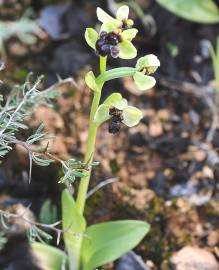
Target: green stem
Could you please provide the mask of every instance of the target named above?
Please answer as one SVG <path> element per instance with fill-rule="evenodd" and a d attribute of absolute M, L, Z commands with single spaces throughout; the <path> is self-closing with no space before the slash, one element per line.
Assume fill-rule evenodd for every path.
<path fill-rule="evenodd" d="M 96 112 L 98 108 L 101 96 L 101 95 L 103 84 L 101 81 L 99 84 L 99 91 L 94 93 L 91 109 L 88 134 L 87 147 L 84 159 L 85 164 L 86 163 L 92 163 L 95 146 L 96 137 L 97 131 L 98 126 L 94 123 L 93 124 L 93 119 Z M 90 179 L 91 172 L 91 168 L 90 168 L 87 176 L 81 179 L 80 182 L 76 203 L 79 213 L 83 214 L 85 206 L 87 193 Z M 106 70 L 106 66 L 107 58 L 105 57 L 100 57 L 100 72 L 101 74 L 105 72 Z"/>
<path fill-rule="evenodd" d="M 103 83 L 110 80 L 120 78 L 131 76 L 133 76 L 138 70 L 137 68 L 127 67 L 122 67 L 118 68 L 115 68 L 104 72 L 100 74 L 97 78 L 97 83 Z"/>

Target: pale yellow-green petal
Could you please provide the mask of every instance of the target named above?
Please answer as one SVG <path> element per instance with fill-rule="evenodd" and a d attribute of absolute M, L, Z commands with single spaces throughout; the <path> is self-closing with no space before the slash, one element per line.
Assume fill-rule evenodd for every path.
<path fill-rule="evenodd" d="M 104 10 L 99 7 L 97 7 L 97 12 L 96 10 L 98 20 L 103 23 L 110 23 L 114 24 L 116 20 L 117 19 L 115 19 L 104 11 Z"/>
<path fill-rule="evenodd" d="M 122 36 L 122 40 L 126 40 L 130 41 L 137 35 L 138 31 L 136 28 L 131 28 L 133 29 L 128 29 L 123 31 L 121 35 Z"/>
<path fill-rule="evenodd" d="M 147 90 L 152 88 L 156 84 L 156 80 L 151 76 L 149 76 L 145 75 L 140 72 L 136 72 L 134 76 L 133 76 L 135 83 L 137 86 L 139 90 Z"/>
<path fill-rule="evenodd" d="M 87 43 L 91 48 L 95 49 L 96 43 L 98 39 L 99 36 L 97 32 L 92 28 L 86 28 L 85 35 L 85 39 Z"/>
<path fill-rule="evenodd" d="M 138 108 L 130 106 L 128 106 L 128 107 L 124 109 L 122 113 L 123 119 L 123 121 L 122 122 L 129 127 L 132 127 L 138 124 L 143 117 L 142 113 Z"/>
<path fill-rule="evenodd" d="M 110 95 L 104 102 L 105 105 L 112 106 L 110 105 L 114 102 L 122 99 L 122 95 L 119 93 L 114 93 Z"/>
<path fill-rule="evenodd" d="M 106 121 L 110 119 L 111 117 L 109 113 L 109 106 L 104 104 L 101 104 L 98 108 L 94 116 L 94 120 L 92 121 L 98 125 L 99 125 Z"/>
<path fill-rule="evenodd" d="M 119 110 L 122 110 L 127 107 L 127 103 L 128 104 L 126 99 L 123 98 L 119 100 L 115 100 L 112 104 L 112 106 Z"/>
<path fill-rule="evenodd" d="M 150 73 L 151 73 L 155 72 L 158 67 L 160 66 L 160 62 L 158 58 L 156 58 L 158 57 L 152 54 L 148 54 L 150 55 L 147 55 L 143 57 L 139 58 L 136 64 L 136 68 L 139 70 L 141 70 L 145 68 L 149 68 Z"/>
<path fill-rule="evenodd" d="M 118 44 L 119 50 L 119 57 L 123 59 L 131 59 L 136 57 L 137 55 L 137 51 L 133 44 L 129 41 L 127 40 L 125 40 Z"/>
<path fill-rule="evenodd" d="M 114 93 L 110 95 L 104 102 L 104 104 L 110 107 L 113 107 L 119 109 L 117 110 L 122 110 L 127 107 L 127 100 L 123 98 L 121 94 L 119 93 Z"/>
<path fill-rule="evenodd" d="M 129 7 L 125 5 L 121 6 L 117 11 L 116 18 L 121 21 L 123 20 L 127 20 L 129 15 Z"/>
<path fill-rule="evenodd" d="M 103 23 L 101 26 L 100 32 L 104 31 L 108 33 L 113 32 L 116 28 L 117 30 L 117 26 L 115 24 L 111 23 Z"/>
<path fill-rule="evenodd" d="M 85 79 L 85 81 L 87 86 L 94 91 L 99 91 L 99 88 L 97 84 L 96 83 L 96 79 L 93 72 L 91 71 L 90 71 L 86 74 Z"/>

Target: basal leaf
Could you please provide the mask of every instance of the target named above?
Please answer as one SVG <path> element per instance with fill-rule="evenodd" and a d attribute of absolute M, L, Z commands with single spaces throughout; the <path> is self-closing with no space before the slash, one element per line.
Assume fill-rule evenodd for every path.
<path fill-rule="evenodd" d="M 83 239 L 83 235 L 85 228 L 86 225 L 84 217 L 77 210 L 75 202 L 72 196 L 66 188 L 62 193 L 62 218 L 63 230 L 65 231 L 64 236 L 65 246 L 66 246 L 69 258 L 70 269 L 77 269 L 79 268 L 80 248 Z M 78 237 L 77 236 L 77 235 L 82 235 Z"/>
<path fill-rule="evenodd" d="M 215 23 L 219 22 L 219 10 L 213 0 L 158 0 L 157 1 L 160 5 L 176 15 L 181 17 L 185 19 L 200 23 L 204 23 L 208 24 Z"/>
<path fill-rule="evenodd" d="M 149 225 L 146 223 L 141 221 L 127 220 L 118 221 L 102 223 L 94 225 L 88 227 L 85 233 L 87 237 L 83 239 L 82 252 L 82 262 L 83 270 L 92 270 L 102 265 L 115 260 L 127 252 L 132 249 L 142 240 L 149 230 Z"/>
<path fill-rule="evenodd" d="M 44 244 L 36 242 L 34 242 L 31 246 L 33 250 L 34 255 L 38 258 L 40 262 L 48 268 L 46 269 L 59 270 L 60 270 L 63 264 L 63 262 L 67 261 L 67 257 L 66 257 L 65 253 L 58 249 L 49 245 Z"/>

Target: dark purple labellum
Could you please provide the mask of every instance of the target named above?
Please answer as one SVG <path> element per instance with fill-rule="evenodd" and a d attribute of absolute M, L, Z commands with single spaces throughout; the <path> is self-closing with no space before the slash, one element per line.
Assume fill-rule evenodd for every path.
<path fill-rule="evenodd" d="M 118 57 L 119 53 L 119 50 L 117 46 L 121 41 L 121 36 L 113 32 L 108 33 L 104 31 L 103 30 L 100 34 L 99 38 L 96 43 L 96 52 L 98 55 L 105 56 L 110 55 L 114 58 Z"/>
<path fill-rule="evenodd" d="M 110 133 L 114 134 L 119 132 L 120 130 L 121 121 L 117 120 L 119 119 L 112 118 L 111 123 L 110 121 L 108 129 L 109 133 Z"/>
<path fill-rule="evenodd" d="M 107 36 L 107 32 L 106 31 L 102 31 L 99 36 L 100 36 L 101 39 L 105 38 Z"/>
<path fill-rule="evenodd" d="M 110 51 L 111 55 L 113 58 L 117 58 L 119 54 L 119 48 L 116 46 L 111 46 Z"/>
<path fill-rule="evenodd" d="M 107 40 L 109 44 L 113 45 L 117 45 L 120 41 L 120 36 L 112 32 L 113 33 L 109 33 L 107 37 Z"/>

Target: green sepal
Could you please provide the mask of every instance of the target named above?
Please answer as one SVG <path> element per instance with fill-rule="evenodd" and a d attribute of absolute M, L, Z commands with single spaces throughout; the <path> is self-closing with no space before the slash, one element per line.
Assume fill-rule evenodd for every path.
<path fill-rule="evenodd" d="M 119 93 L 114 93 L 110 95 L 104 102 L 104 104 L 110 107 L 114 107 L 118 109 L 119 110 L 123 110 L 126 106 L 127 108 L 127 100 L 123 98 L 121 94 Z"/>
<path fill-rule="evenodd" d="M 133 44 L 129 41 L 127 40 L 126 40 L 122 41 L 122 42 L 118 44 L 119 52 L 119 57 L 123 59 L 131 59 L 136 57 L 137 55 L 137 51 Z"/>
<path fill-rule="evenodd" d="M 134 39 L 138 32 L 138 30 L 134 28 L 130 29 L 128 29 L 123 31 L 121 34 L 123 40 L 133 41 L 131 40 Z"/>
<path fill-rule="evenodd" d="M 122 115 L 123 117 L 123 121 L 122 121 L 126 126 L 131 127 L 132 127 L 138 124 L 143 117 L 141 110 L 138 109 L 138 108 L 131 106 L 127 106 L 123 111 Z"/>
<path fill-rule="evenodd" d="M 121 21 L 126 20 L 128 19 L 129 13 L 129 7 L 126 5 L 122 5 L 124 6 L 119 7 L 116 14 L 116 18 Z"/>
<path fill-rule="evenodd" d="M 96 82 L 96 77 L 95 77 L 93 72 L 91 71 L 90 71 L 86 74 L 85 79 L 86 85 L 92 90 L 96 92 L 100 91 L 99 90 L 99 88 Z"/>
<path fill-rule="evenodd" d="M 137 86 L 139 90 L 146 90 L 150 89 L 154 87 L 156 83 L 156 80 L 151 76 L 144 75 L 144 74 L 140 72 L 136 72 L 134 76 L 133 77 L 134 80 L 136 85 Z"/>
<path fill-rule="evenodd" d="M 96 43 L 99 37 L 98 33 L 92 28 L 86 28 L 85 35 L 85 39 L 88 45 L 95 50 L 96 48 Z"/>
<path fill-rule="evenodd" d="M 99 125 L 108 120 L 111 118 L 110 112 L 110 108 L 115 108 L 119 110 L 122 110 L 127 107 L 127 100 L 123 98 L 121 94 L 119 93 L 112 93 L 104 102 L 104 103 L 99 106 L 95 114 L 94 119 L 94 123 L 98 124 Z"/>
<path fill-rule="evenodd" d="M 154 73 L 160 65 L 160 62 L 158 58 L 156 58 L 158 57 L 152 54 L 148 54 L 150 55 L 147 55 L 143 57 L 139 58 L 136 64 L 136 67 L 138 71 L 140 71 L 144 69 L 147 69 L 148 74 Z"/>
<path fill-rule="evenodd" d="M 94 116 L 94 118 L 93 122 L 98 125 L 100 125 L 104 122 L 110 119 L 111 117 L 109 113 L 109 106 L 104 104 L 101 104 L 98 108 Z"/>

